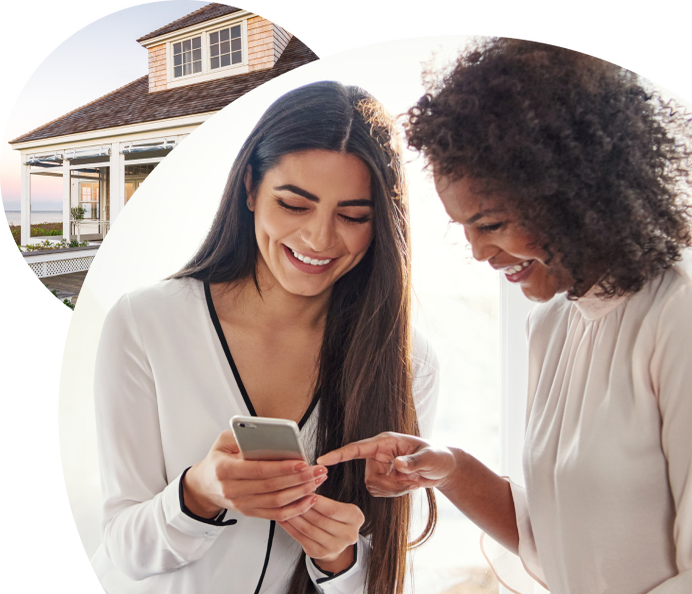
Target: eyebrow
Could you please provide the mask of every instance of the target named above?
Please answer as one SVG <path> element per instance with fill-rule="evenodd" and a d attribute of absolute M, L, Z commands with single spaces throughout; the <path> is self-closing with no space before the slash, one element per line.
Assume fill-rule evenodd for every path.
<path fill-rule="evenodd" d="M 315 195 L 310 192 L 292 184 L 286 184 L 280 186 L 274 187 L 274 191 L 279 191 L 286 190 L 303 197 L 318 204 L 321 200 Z M 372 207 L 372 200 L 368 199 L 355 199 L 351 200 L 347 200 L 338 202 L 337 206 L 341 207 L 358 206 L 365 206 Z"/>

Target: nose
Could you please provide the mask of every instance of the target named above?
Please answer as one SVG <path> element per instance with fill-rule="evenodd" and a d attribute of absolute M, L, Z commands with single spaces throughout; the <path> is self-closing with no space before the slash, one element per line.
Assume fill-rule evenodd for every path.
<path fill-rule="evenodd" d="M 486 262 L 499 253 L 500 249 L 492 240 L 489 236 L 473 228 L 464 228 L 465 235 L 472 249 L 472 254 L 474 259 L 480 262 Z"/>
<path fill-rule="evenodd" d="M 303 242 L 316 252 L 323 252 L 328 250 L 334 246 L 336 242 L 336 235 L 335 222 L 330 213 L 323 213 L 315 212 L 305 223 L 301 228 L 300 235 Z"/>

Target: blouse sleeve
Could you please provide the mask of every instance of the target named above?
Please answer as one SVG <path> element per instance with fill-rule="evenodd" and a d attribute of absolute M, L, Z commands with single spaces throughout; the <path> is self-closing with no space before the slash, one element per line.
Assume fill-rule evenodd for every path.
<path fill-rule="evenodd" d="M 439 362 L 436 354 L 427 339 L 418 331 L 414 331 L 414 345 L 412 351 L 412 367 L 413 379 L 412 392 L 417 414 L 420 434 L 422 438 L 430 438 L 435 419 L 438 401 L 440 384 L 439 369 Z"/>
<path fill-rule="evenodd" d="M 184 510 L 181 492 L 181 474 L 169 482 L 165 469 L 158 414 L 155 379 L 137 329 L 129 297 L 125 295 L 106 316 L 97 352 L 94 387 L 99 459 L 103 500 L 102 536 L 105 552 L 116 567 L 130 578 L 140 580 L 155 574 L 173 571 L 198 559 L 206 552 L 226 525 L 221 519 L 209 520 L 195 519 Z"/>
<path fill-rule="evenodd" d="M 692 286 L 685 285 L 675 293 L 663 309 L 659 323 L 654 354 L 651 361 L 651 374 L 654 390 L 658 398 L 661 417 L 661 444 L 668 463 L 668 474 L 670 487 L 676 513 L 673 528 L 673 534 L 678 574 L 651 590 L 650 594 L 680 594 L 692 592 L 692 448 L 690 444 L 690 429 L 692 422 Z"/>

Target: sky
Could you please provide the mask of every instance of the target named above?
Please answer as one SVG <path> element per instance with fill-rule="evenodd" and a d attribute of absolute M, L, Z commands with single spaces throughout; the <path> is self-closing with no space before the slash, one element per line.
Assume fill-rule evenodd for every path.
<path fill-rule="evenodd" d="M 194 0 L 173 0 L 143 4 L 115 12 L 92 23 L 73 34 L 50 53 L 35 71 L 22 91 L 13 109 L 4 133 L 0 155 L 0 191 L 5 210 L 20 210 L 20 153 L 11 148 L 8 142 L 67 113 L 147 74 L 147 50 L 138 43 L 137 39 L 208 4 Z M 62 210 L 62 179 L 32 176 L 32 210 Z"/>

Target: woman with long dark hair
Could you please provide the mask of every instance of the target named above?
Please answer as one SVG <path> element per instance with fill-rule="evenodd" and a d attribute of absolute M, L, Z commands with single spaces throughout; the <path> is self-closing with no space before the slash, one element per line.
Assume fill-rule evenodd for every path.
<path fill-rule="evenodd" d="M 476 260 L 489 263 L 537 303 L 528 318 L 529 392 L 523 465 L 527 489 L 502 479 L 463 451 L 434 446 L 415 437 L 385 434 L 317 459 L 324 465 L 354 458 L 374 457 L 393 473 L 368 476 L 372 494 L 393 496 L 421 486 L 436 487 L 491 536 L 520 557 L 523 567 L 554 594 L 680 594 L 692 592 L 692 267 L 690 260 L 690 119 L 683 109 L 658 94 L 631 72 L 595 58 L 553 46 L 510 39 L 494 39 L 479 43 L 460 57 L 455 68 L 409 111 L 408 144 L 424 153 L 431 166 L 438 193 L 452 221 L 462 224 Z M 504 571 L 496 565 L 498 576 L 515 591 L 527 592 Z"/>
<path fill-rule="evenodd" d="M 96 383 L 98 437 L 104 499 L 103 546 L 95 564 L 107 591 L 206 593 L 402 592 L 404 584 L 411 509 L 409 499 L 372 499 L 363 483 L 363 465 L 355 463 L 334 469 L 292 461 L 254 462 L 243 460 L 227 424 L 234 413 L 296 420 L 311 458 L 387 429 L 416 435 L 430 426 L 436 402 L 437 380 L 434 355 L 410 327 L 410 264 L 407 201 L 393 122 L 375 100 L 361 89 L 322 81 L 286 93 L 266 111 L 242 147 L 232 167 L 221 203 L 207 238 L 191 261 L 170 279 L 122 297 L 106 319 L 97 358 Z M 429 492 L 430 518 L 421 540 L 431 532 L 435 519 L 434 499 Z"/>

